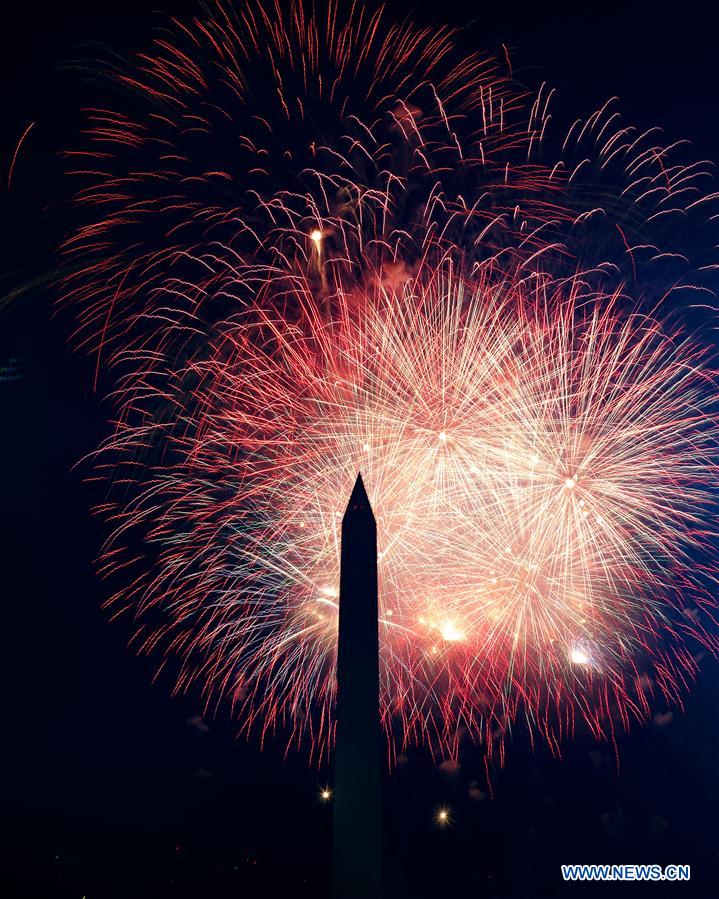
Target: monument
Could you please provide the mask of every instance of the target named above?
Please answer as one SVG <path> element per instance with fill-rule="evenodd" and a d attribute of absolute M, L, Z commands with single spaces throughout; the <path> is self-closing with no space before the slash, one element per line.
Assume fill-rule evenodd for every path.
<path fill-rule="evenodd" d="M 376 523 L 362 479 L 358 474 L 342 523 L 341 561 L 337 658 L 337 691 L 333 810 L 332 899 L 380 899 L 382 892 L 381 761 L 379 698 L 378 596 Z"/>

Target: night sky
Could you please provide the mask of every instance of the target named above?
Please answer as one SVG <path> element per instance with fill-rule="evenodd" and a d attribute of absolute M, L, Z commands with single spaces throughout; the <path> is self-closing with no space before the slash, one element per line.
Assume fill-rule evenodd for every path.
<path fill-rule="evenodd" d="M 127 648 L 128 623 L 110 623 L 100 606 L 105 594 L 92 566 L 102 534 L 87 510 L 95 498 L 76 464 L 106 432 L 106 411 L 89 388 L 93 364 L 65 347 L 67 322 L 53 313 L 53 250 L 73 217 L 64 197 L 57 152 L 72 140 L 88 76 L 69 63 L 86 55 L 87 43 L 107 43 L 121 53 L 143 47 L 159 13 L 195 11 L 191 2 L 71 3 L 43 6 L 28 2 L 3 13 L 0 60 L 3 102 L 0 114 L 0 254 L 0 406 L 2 470 L 2 583 L 4 657 L 10 659 L 2 741 L 12 752 L 4 767 L 0 896 L 45 899 L 177 897 L 321 897 L 327 895 L 331 807 L 319 795 L 331 772 L 309 768 L 303 754 L 284 754 L 284 741 L 240 742 L 224 712 L 203 715 L 198 698 L 171 696 L 171 678 L 154 679 L 155 665 Z M 520 727 L 512 737 L 504 770 L 495 772 L 490 799 L 480 753 L 463 755 L 458 766 L 434 762 L 420 749 L 410 754 L 386 784 L 386 864 L 396 897 L 468 897 L 697 896 L 719 896 L 719 665 L 708 657 L 683 711 L 658 707 L 655 721 L 618 738 L 618 752 L 581 734 L 555 760 L 543 748 L 532 752 Z M 713 30 L 698 2 L 683 2 L 664 17 L 656 4 L 610 5 L 449 3 L 393 3 L 389 6 L 418 19 L 468 25 L 463 43 L 493 52 L 504 42 L 512 51 L 515 75 L 531 87 L 545 80 L 558 87 L 566 113 L 589 110 L 616 94 L 628 119 L 644 126 L 662 124 L 668 140 L 689 137 L 696 157 L 719 160 L 717 113 L 719 62 Z M 559 865 L 566 862 L 691 864 L 692 881 L 684 884 L 561 884 Z M 18 160 L 9 192 L 6 177 L 17 141 L 29 122 L 36 123 Z M 437 828 L 435 814 L 444 804 L 451 809 L 451 827 Z"/>

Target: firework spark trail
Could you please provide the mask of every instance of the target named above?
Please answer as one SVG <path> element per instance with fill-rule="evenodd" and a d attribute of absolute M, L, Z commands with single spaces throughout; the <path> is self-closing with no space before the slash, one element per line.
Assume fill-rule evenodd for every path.
<path fill-rule="evenodd" d="M 12 185 L 13 176 L 18 157 L 24 142 L 35 125 L 35 122 L 30 122 L 25 128 L 16 145 L 9 167 L 7 179 L 7 189 L 10 190 Z"/>
<path fill-rule="evenodd" d="M 233 700 L 243 728 L 287 726 L 313 735 L 315 750 L 325 750 L 330 735 L 341 509 L 352 479 L 361 468 L 371 494 L 379 528 L 384 720 L 394 748 L 422 740 L 454 753 L 463 730 L 486 740 L 520 716 L 554 745 L 580 715 L 597 735 L 610 733 L 614 719 L 645 718 L 647 683 L 673 702 L 696 665 L 683 642 L 716 649 L 708 590 L 712 582 L 696 566 L 710 539 L 703 523 L 716 485 L 717 439 L 715 390 L 701 349 L 679 334 L 667 335 L 650 317 L 620 315 L 618 297 L 586 299 L 582 282 L 532 294 L 473 287 L 447 272 L 404 285 L 400 296 L 382 287 L 338 297 L 335 316 L 328 322 L 308 291 L 298 289 L 292 318 L 255 306 L 222 325 L 208 359 L 190 362 L 165 390 L 178 398 L 175 416 L 153 421 L 156 390 L 137 400 L 142 425 L 122 429 L 108 447 L 115 473 L 132 475 L 137 444 L 162 443 L 162 458 L 149 479 L 143 470 L 132 501 L 114 511 L 117 532 L 107 548 L 113 569 L 118 534 L 137 526 L 157 548 L 156 562 L 113 601 L 137 611 L 140 641 L 181 659 L 180 687 L 199 680 L 209 700 Z"/>
<path fill-rule="evenodd" d="M 706 164 L 681 162 L 681 148 L 623 124 L 612 101 L 564 131 L 553 119 L 551 90 L 528 96 L 490 59 L 458 52 L 452 31 L 393 25 L 382 13 L 355 6 L 250 2 L 241 8 L 219 3 L 205 18 L 175 23 L 128 66 L 109 68 L 121 96 L 89 107 L 86 144 L 67 154 L 85 223 L 63 244 L 69 267 L 63 298 L 77 316 L 73 342 L 94 355 L 96 388 L 108 390 L 115 431 L 95 456 L 95 476 L 109 491 L 97 510 L 111 528 L 99 569 L 114 585 L 109 607 L 134 618 L 137 646 L 176 664 L 178 691 L 199 683 L 209 705 L 229 700 L 243 731 L 285 729 L 322 756 L 331 742 L 340 513 L 359 468 L 370 490 L 379 526 L 384 721 L 393 753 L 414 740 L 454 754 L 465 732 L 503 758 L 505 733 L 520 719 L 555 750 L 580 718 L 598 737 L 649 715 L 652 696 L 678 703 L 696 668 L 695 647 L 717 648 L 711 591 L 716 581 L 710 526 L 717 475 L 716 384 L 702 348 L 665 321 L 671 297 L 705 296 L 692 225 L 710 216 Z"/>

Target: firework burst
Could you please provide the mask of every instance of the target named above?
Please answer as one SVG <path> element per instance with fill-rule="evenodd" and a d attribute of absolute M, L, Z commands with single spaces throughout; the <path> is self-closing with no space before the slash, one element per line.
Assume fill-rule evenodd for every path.
<path fill-rule="evenodd" d="M 677 703 L 696 668 L 693 647 L 717 648 L 710 595 L 715 579 L 708 522 L 717 484 L 716 388 L 707 354 L 676 325 L 665 325 L 669 295 L 704 290 L 693 225 L 707 215 L 706 165 L 680 162 L 680 150 L 623 123 L 611 103 L 565 130 L 552 121 L 550 90 L 529 96 L 494 59 L 459 53 L 452 31 L 395 24 L 361 6 L 251 3 L 218 5 L 202 18 L 175 22 L 129 64 L 105 66 L 117 97 L 89 107 L 85 143 L 67 154 L 84 223 L 62 246 L 68 265 L 63 297 L 77 317 L 73 340 L 96 357 L 96 385 L 107 388 L 116 428 L 95 457 L 97 477 L 109 491 L 97 510 L 111 526 L 100 569 L 114 583 L 110 608 L 134 616 L 137 646 L 171 659 L 180 691 L 199 683 L 209 705 L 228 700 L 243 731 L 284 729 L 322 755 L 331 744 L 340 516 L 358 469 L 368 485 L 379 525 L 383 718 L 392 752 L 415 741 L 455 754 L 464 733 L 503 755 L 505 732 L 519 720 L 555 748 L 580 718 L 599 737 L 648 715 L 652 694 Z"/>
<path fill-rule="evenodd" d="M 291 318 L 256 306 L 225 323 L 206 360 L 190 363 L 160 392 L 178 397 L 174 416 L 152 420 L 157 385 L 148 393 L 139 424 L 123 427 L 108 447 L 123 493 L 140 445 L 156 444 L 161 455 L 124 506 L 112 507 L 116 533 L 106 552 L 109 568 L 117 568 L 116 544 L 127 528 L 140 529 L 156 554 L 155 563 L 112 601 L 138 613 L 140 644 L 179 657 L 182 687 L 198 679 L 210 701 L 229 697 L 244 728 L 285 726 L 312 733 L 316 749 L 327 747 L 331 723 L 341 514 L 357 470 L 362 469 L 378 520 L 383 716 L 393 747 L 424 740 L 455 753 L 463 731 L 487 740 L 520 716 L 554 745 L 580 715 L 597 735 L 608 733 L 615 719 L 644 718 L 654 689 L 673 701 L 696 666 L 686 642 L 713 647 L 708 585 L 699 563 L 710 539 L 703 523 L 716 485 L 717 437 L 714 382 L 699 348 L 679 334 L 666 334 L 650 317 L 621 315 L 616 298 L 585 297 L 582 282 L 509 293 L 437 272 L 432 279 L 407 282 L 399 295 L 382 287 L 338 297 L 331 321 L 299 286 Z"/>
<path fill-rule="evenodd" d="M 107 82 L 95 105 L 88 108 L 84 142 L 66 154 L 69 172 L 80 186 L 74 198 L 86 221 L 63 244 L 69 271 L 63 297 L 79 312 L 74 340 L 112 367 L 116 350 L 153 344 L 152 311 L 162 316 L 169 286 L 192 298 L 206 328 L 227 315 L 227 295 L 241 302 L 272 293 L 275 273 L 315 271 L 318 291 L 331 292 L 380 272 L 385 280 L 398 282 L 452 254 L 475 270 L 521 280 L 542 271 L 591 274 L 600 290 L 611 293 L 625 282 L 652 303 L 679 288 L 705 291 L 697 270 L 712 270 L 697 253 L 697 223 L 707 217 L 708 164 L 681 161 L 681 145 L 662 146 L 655 128 L 644 132 L 625 123 L 612 103 L 565 129 L 551 118 L 553 92 L 542 86 L 535 97 L 511 80 L 505 62 L 459 51 L 452 30 L 398 25 L 361 4 L 252 2 L 237 6 L 219 2 L 202 18 L 174 22 L 128 65 L 113 59 L 97 66 Z"/>

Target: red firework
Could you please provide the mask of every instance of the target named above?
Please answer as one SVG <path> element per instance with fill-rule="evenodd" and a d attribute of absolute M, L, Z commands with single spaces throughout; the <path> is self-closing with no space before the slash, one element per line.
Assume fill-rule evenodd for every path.
<path fill-rule="evenodd" d="M 717 460 L 716 389 L 700 348 L 642 315 L 621 316 L 616 298 L 581 298 L 581 281 L 531 293 L 466 284 L 440 271 L 431 280 L 339 296 L 331 321 L 309 291 L 297 294 L 293 317 L 253 306 L 220 326 L 204 358 L 134 389 L 134 420 L 125 422 L 99 456 L 119 483 L 120 503 L 107 506 L 115 529 L 104 554 L 108 570 L 116 572 L 126 531 L 141 530 L 156 557 L 130 559 L 125 584 L 111 603 L 135 613 L 141 649 L 159 649 L 180 662 L 179 687 L 200 682 L 209 702 L 230 699 L 243 729 L 289 726 L 297 738 L 310 731 L 317 751 L 328 745 L 333 700 L 340 518 L 354 476 L 362 469 L 379 526 L 383 717 L 393 748 L 423 740 L 454 753 L 463 732 L 488 742 L 519 716 L 555 746 L 580 715 L 597 736 L 609 734 L 615 720 L 646 717 L 653 692 L 678 702 L 682 684 L 697 668 L 688 645 L 716 648 L 710 597 L 715 575 L 698 564 L 708 553 L 707 515 L 713 504 Z M 156 445 L 156 464 L 137 469 L 137 452 Z"/>
<path fill-rule="evenodd" d="M 702 213 L 704 166 L 675 162 L 676 151 L 622 124 L 610 105 L 553 138 L 548 91 L 529 98 L 491 60 L 458 54 L 452 32 L 387 23 L 381 13 L 329 3 L 317 14 L 301 1 L 285 10 L 278 4 L 219 5 L 211 16 L 175 25 L 125 71 L 111 73 L 122 89 L 117 105 L 89 109 L 88 146 L 67 155 L 84 183 L 76 197 L 89 218 L 63 247 L 74 263 L 63 294 L 77 312 L 74 340 L 97 356 L 97 382 L 109 385 L 117 429 L 95 458 L 110 495 L 99 509 L 111 525 L 101 567 L 118 585 L 111 607 L 134 615 L 138 645 L 176 661 L 178 690 L 198 682 L 209 704 L 229 699 L 242 730 L 286 728 L 322 754 L 331 740 L 339 516 L 358 468 L 365 474 L 380 528 L 383 720 L 393 749 L 421 740 L 455 754 L 463 733 L 503 752 L 503 733 L 519 718 L 556 748 L 581 718 L 598 737 L 648 715 L 652 694 L 676 703 L 695 668 L 693 646 L 717 647 L 709 596 L 715 580 L 709 522 L 716 480 L 715 382 L 702 348 L 644 310 L 680 287 L 704 290 L 670 223 Z"/>

